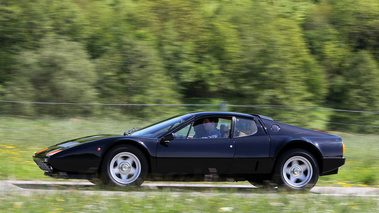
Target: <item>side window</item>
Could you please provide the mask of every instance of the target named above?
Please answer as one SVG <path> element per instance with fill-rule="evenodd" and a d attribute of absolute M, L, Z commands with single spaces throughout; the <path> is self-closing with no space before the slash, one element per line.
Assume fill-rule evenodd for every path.
<path fill-rule="evenodd" d="M 205 133 L 204 127 L 203 124 L 203 119 L 199 119 L 199 120 L 194 121 L 187 138 L 190 139 L 201 138 Z"/>
<path fill-rule="evenodd" d="M 185 139 L 187 136 L 188 132 L 192 125 L 192 123 L 191 123 L 187 125 L 181 129 L 176 132 L 175 131 L 174 137 L 175 135 L 175 138 L 181 139 Z"/>
<path fill-rule="evenodd" d="M 257 131 L 257 126 L 254 120 L 250 119 L 240 118 L 236 118 L 236 122 L 234 132 L 234 137 L 243 137 L 252 135 L 256 133 Z"/>
<path fill-rule="evenodd" d="M 194 121 L 187 138 L 190 139 L 199 139 L 218 138 L 228 138 L 230 134 L 231 120 L 233 119 L 229 118 L 214 117 L 210 117 L 208 118 L 204 118 Z"/>
<path fill-rule="evenodd" d="M 230 136 L 231 123 L 232 119 L 230 118 L 220 118 L 219 123 L 219 128 L 221 135 L 221 137 L 225 138 L 229 138 Z"/>

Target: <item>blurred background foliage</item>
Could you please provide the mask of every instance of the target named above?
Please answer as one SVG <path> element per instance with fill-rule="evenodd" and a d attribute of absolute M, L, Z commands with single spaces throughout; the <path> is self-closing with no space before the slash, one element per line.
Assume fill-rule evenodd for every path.
<path fill-rule="evenodd" d="M 343 131 L 375 132 L 375 126 L 379 126 L 378 111 L 379 101 L 379 1 L 371 0 L 280 0 L 272 1 L 250 0 L 65 0 L 58 1 L 38 0 L 0 0 L 0 100 L 67 103 L 132 104 L 170 104 L 213 103 L 223 100 L 235 105 L 264 105 L 310 107 L 324 107 L 357 111 L 366 111 L 374 113 L 327 113 L 327 118 L 330 122 L 328 128 L 339 130 L 342 122 L 366 125 L 343 125 Z M 30 104 L 2 103 L 0 107 L 0 114 L 43 116 L 88 116 L 109 113 L 132 115 L 141 117 L 156 114 L 162 115 L 175 112 L 161 107 L 152 108 L 141 105 L 110 112 L 101 107 L 80 106 L 70 109 L 58 105 L 48 108 Z M 304 110 L 281 111 L 269 108 L 260 108 L 254 112 L 306 126 L 320 113 Z M 238 111 L 251 112 L 251 109 L 238 108 Z"/>

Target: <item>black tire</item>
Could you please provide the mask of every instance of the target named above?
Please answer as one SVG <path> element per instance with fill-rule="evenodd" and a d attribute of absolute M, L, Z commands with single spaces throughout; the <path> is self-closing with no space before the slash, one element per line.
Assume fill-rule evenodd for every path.
<path fill-rule="evenodd" d="M 305 150 L 301 149 L 292 149 L 283 153 L 279 158 L 275 166 L 273 178 L 273 182 L 277 184 L 279 188 L 284 186 L 288 189 L 295 190 L 309 190 L 315 186 L 318 180 L 319 176 L 319 167 L 317 162 L 315 158 L 312 154 Z"/>
<path fill-rule="evenodd" d="M 101 170 L 101 178 L 104 185 L 119 186 L 123 187 L 130 186 L 140 186 L 144 181 L 148 172 L 148 164 L 145 155 L 137 147 L 130 145 L 125 145 L 116 147 L 109 151 L 105 156 L 102 163 Z"/>

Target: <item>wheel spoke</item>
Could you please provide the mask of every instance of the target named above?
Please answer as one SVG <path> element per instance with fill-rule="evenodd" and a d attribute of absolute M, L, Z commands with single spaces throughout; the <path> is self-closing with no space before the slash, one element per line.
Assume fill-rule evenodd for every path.
<path fill-rule="evenodd" d="M 118 168 L 119 167 L 114 167 L 112 170 L 112 172 L 116 175 L 120 174 L 120 172 Z"/>
<path fill-rule="evenodd" d="M 307 176 L 303 173 L 298 179 L 302 182 L 306 180 L 307 178 Z"/>
<path fill-rule="evenodd" d="M 307 171 L 308 171 L 309 167 L 305 164 L 299 166 L 302 168 L 303 173 Z"/>
<path fill-rule="evenodd" d="M 285 171 L 284 172 L 287 176 L 290 175 L 291 175 L 291 168 L 289 167 L 284 168 Z"/>
<path fill-rule="evenodd" d="M 121 174 L 121 180 L 124 181 L 128 180 L 128 174 L 124 175 L 126 174 Z"/>
<path fill-rule="evenodd" d="M 296 182 L 298 178 L 297 178 L 293 176 L 290 177 L 290 181 L 292 184 L 296 184 Z"/>
<path fill-rule="evenodd" d="M 132 166 L 130 173 L 129 171 L 129 175 L 133 175 L 134 177 L 134 173 L 135 174 L 137 170 L 133 167 Z"/>
<path fill-rule="evenodd" d="M 134 166 L 135 165 L 136 165 L 135 159 L 133 159 L 129 158 L 128 161 L 133 168 Z"/>

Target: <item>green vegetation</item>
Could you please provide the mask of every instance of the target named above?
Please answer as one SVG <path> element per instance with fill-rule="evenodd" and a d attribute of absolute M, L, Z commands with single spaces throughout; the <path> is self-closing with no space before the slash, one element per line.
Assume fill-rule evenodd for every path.
<path fill-rule="evenodd" d="M 240 194 L 232 191 L 226 192 L 201 192 L 186 193 L 176 192 L 155 192 L 143 193 L 139 192 L 117 193 L 117 195 L 105 195 L 99 192 L 92 194 L 88 194 L 82 191 L 74 190 L 70 190 L 65 192 L 43 194 L 37 193 L 22 195 L 15 193 L 0 194 L 0 212 L 116 212 L 220 212 L 287 212 L 291 213 L 298 212 L 371 212 L 375 211 L 378 207 L 377 197 L 350 197 L 322 196 L 311 194 L 275 194 L 265 193 L 261 194 L 247 193 Z"/>
<path fill-rule="evenodd" d="M 102 1 L 88 0 L 68 0 L 51 2 L 43 0 L 0 0 L 0 100 L 65 103 L 160 104 L 195 103 L 200 99 L 210 103 L 220 99 L 232 104 L 316 107 L 325 107 L 358 111 L 378 111 L 379 103 L 379 40 L 379 1 L 327 0 L 318 1 L 306 0 L 284 0 L 272 1 L 250 0 L 209 0 L 205 1 L 171 0 L 150 1 L 146 0 L 106 0 Z M 6 103 L 2 102 L 0 106 L 0 114 L 23 116 L 89 116 L 107 114 L 106 107 L 95 107 L 77 106 L 70 110 L 60 105 L 47 108 L 38 105 Z M 327 119 L 333 123 L 361 124 L 364 120 L 364 125 L 379 126 L 378 113 L 365 114 L 331 113 Z M 315 115 L 309 111 L 295 111 L 289 112 L 268 110 L 261 113 L 280 119 L 290 119 L 291 123 L 309 126 Z M 124 114 L 141 117 L 161 115 L 167 115 L 165 108 L 137 106 L 116 110 L 113 114 Z M 342 131 L 375 133 L 376 129 L 351 125 L 343 127 Z M 331 124 L 326 128 L 341 131 L 341 125 Z M 300 112 L 306 119 L 295 119 Z"/>
<path fill-rule="evenodd" d="M 120 135 L 126 130 L 137 126 L 141 127 L 146 125 L 151 122 L 144 120 L 137 120 L 127 119 L 123 120 L 91 119 L 68 119 L 62 120 L 40 119 L 35 120 L 29 119 L 4 117 L 0 119 L 0 179 L 31 180 L 55 180 L 43 175 L 43 171 L 39 169 L 32 159 L 34 153 L 50 145 L 67 140 L 79 137 L 96 134 L 116 134 Z M 352 135 L 340 133 L 346 146 L 346 151 L 345 155 L 347 159 L 346 165 L 342 167 L 337 175 L 324 176 L 319 178 L 318 186 L 379 186 L 379 160 L 377 156 L 378 149 L 376 145 L 379 139 L 378 135 Z"/>

